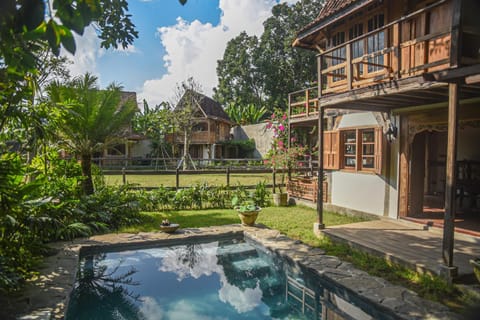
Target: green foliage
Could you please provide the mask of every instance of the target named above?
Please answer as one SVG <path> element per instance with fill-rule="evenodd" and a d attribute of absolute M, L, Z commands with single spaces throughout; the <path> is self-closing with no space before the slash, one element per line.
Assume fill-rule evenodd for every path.
<path fill-rule="evenodd" d="M 260 122 L 265 115 L 268 110 L 264 107 L 257 108 L 254 104 L 243 105 L 229 104 L 225 111 L 229 115 L 230 119 L 238 125 L 242 125 L 255 124 Z"/>
<path fill-rule="evenodd" d="M 22 1 L 10 0 L 4 0 L 1 7 L 0 24 L 0 55 L 3 59 L 11 74 L 18 74 L 35 70 L 38 49 L 46 42 L 55 55 L 59 55 L 61 46 L 74 55 L 76 47 L 72 31 L 82 36 L 86 27 L 94 22 L 101 40 L 101 46 L 105 48 L 112 47 L 116 48 L 120 45 L 125 48 L 138 36 L 128 12 L 128 4 L 126 0 L 108 0 L 90 1 L 82 0 L 73 2 L 66 0 L 53 0 L 51 9 L 46 7 L 51 3 L 41 0 L 26 0 Z"/>
<path fill-rule="evenodd" d="M 252 157 L 252 155 L 256 147 L 254 139 L 250 139 L 246 140 L 231 140 L 224 142 L 225 147 L 229 149 L 232 149 L 237 148 L 238 152 L 238 157 L 241 158 L 246 157 L 244 158 Z"/>
<path fill-rule="evenodd" d="M 228 187 L 222 185 L 218 186 L 209 185 L 205 183 L 201 184 L 196 184 L 192 187 L 176 190 L 166 188 L 162 186 L 156 190 L 148 191 L 138 191 L 137 196 L 141 210 L 148 211 L 154 211 L 158 210 L 163 211 L 193 209 L 199 210 L 203 209 L 230 208 L 232 199 L 235 197 L 239 198 L 243 201 L 250 197 L 258 205 L 268 205 L 268 200 L 269 194 L 265 182 L 261 182 L 256 185 L 255 190 L 251 191 L 247 190 L 244 186 L 239 185 L 231 191 Z"/>
<path fill-rule="evenodd" d="M 122 99 L 121 88 L 114 84 L 109 85 L 106 90 L 100 90 L 97 86 L 97 78 L 87 73 L 64 84 L 56 82 L 51 83 L 47 89 L 49 102 L 54 107 L 61 108 L 63 112 L 56 121 L 58 129 L 59 144 L 72 154 L 80 157 L 82 166 L 83 188 L 85 194 L 93 194 L 93 185 L 91 169 L 91 160 L 94 152 L 100 152 L 109 147 L 122 142 L 128 132 L 128 127 L 137 109 L 136 101 L 129 99 Z"/>
<path fill-rule="evenodd" d="M 151 156 L 156 157 L 162 157 L 169 155 L 163 153 L 170 148 L 168 144 L 165 140 L 165 135 L 173 132 L 172 115 L 171 109 L 167 103 L 160 104 L 151 109 L 148 104 L 144 99 L 143 112 L 136 114 L 132 121 L 134 131 L 144 135 L 151 140 L 151 148 L 152 152 Z"/>
<path fill-rule="evenodd" d="M 285 110 L 287 105 L 287 93 L 302 89 L 316 79 L 316 64 L 314 52 L 292 47 L 298 31 L 315 19 L 319 12 L 324 0 L 302 0 L 291 6 L 285 3 L 275 5 L 272 9 L 272 16 L 264 22 L 264 31 L 260 38 L 242 33 L 228 42 L 222 59 L 218 61 L 217 69 L 218 79 L 218 85 L 214 90 L 214 99 L 223 104 L 246 105 L 265 106 L 270 114 L 276 107 Z"/>

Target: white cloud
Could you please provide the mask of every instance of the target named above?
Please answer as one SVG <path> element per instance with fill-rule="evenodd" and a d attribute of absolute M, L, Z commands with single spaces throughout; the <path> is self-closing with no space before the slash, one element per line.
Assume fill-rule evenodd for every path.
<path fill-rule="evenodd" d="M 170 101 L 174 94 L 175 85 L 191 77 L 201 84 L 206 94 L 211 95 L 217 83 L 216 69 L 218 60 L 222 58 L 227 42 L 244 30 L 250 35 L 260 35 L 263 31 L 263 22 L 271 13 L 271 9 L 277 2 L 273 0 L 219 0 L 219 7 L 222 13 L 219 24 L 215 26 L 209 23 L 202 23 L 197 20 L 189 22 L 179 17 L 176 24 L 172 26 L 157 28 L 161 41 L 166 51 L 164 59 L 168 72 L 159 79 L 146 80 L 139 94 L 139 99 L 145 99 L 152 105 L 165 101 Z M 283 0 L 290 4 L 299 0 Z"/>
<path fill-rule="evenodd" d="M 85 29 L 84 34 L 80 36 L 74 33 L 76 45 L 76 50 L 75 55 L 72 55 L 65 50 L 62 49 L 62 54 L 68 57 L 74 63 L 69 65 L 69 69 L 72 76 L 76 76 L 84 74 L 87 72 L 91 73 L 99 77 L 99 73 L 97 69 L 97 65 L 96 61 L 104 54 L 105 50 L 100 48 L 100 41 L 93 27 L 90 26 Z"/>
<path fill-rule="evenodd" d="M 114 53 L 115 52 L 121 53 L 127 55 L 138 53 L 140 53 L 140 51 L 133 45 L 129 44 L 126 48 L 124 48 L 121 46 L 116 49 L 114 49 Z"/>

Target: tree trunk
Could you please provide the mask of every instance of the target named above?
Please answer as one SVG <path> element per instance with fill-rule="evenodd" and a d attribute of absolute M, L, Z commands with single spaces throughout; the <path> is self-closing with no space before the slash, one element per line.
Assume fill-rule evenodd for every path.
<path fill-rule="evenodd" d="M 84 179 L 82 183 L 84 194 L 89 195 L 94 193 L 94 189 L 91 171 L 91 165 L 92 155 L 90 154 L 83 154 L 81 157 L 81 163 L 82 175 Z"/>
<path fill-rule="evenodd" d="M 186 130 L 184 133 L 184 140 L 183 165 L 183 170 L 187 170 L 188 168 L 188 162 L 187 164 L 188 159 L 187 157 L 189 153 L 188 136 Z"/>

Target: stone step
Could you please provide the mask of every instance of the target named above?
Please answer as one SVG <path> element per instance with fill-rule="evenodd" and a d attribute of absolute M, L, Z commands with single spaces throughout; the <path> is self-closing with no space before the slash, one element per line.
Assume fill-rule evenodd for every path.
<path fill-rule="evenodd" d="M 236 272 L 240 274 L 246 278 L 244 279 L 253 278 L 260 278 L 265 276 L 269 274 L 271 269 L 270 264 L 262 259 L 258 258 L 254 258 L 250 257 L 245 259 L 232 262 L 232 265 Z"/>
<path fill-rule="evenodd" d="M 222 247 L 217 248 L 217 256 L 221 256 L 223 260 L 225 257 L 231 261 L 236 261 L 245 259 L 249 257 L 254 257 L 258 256 L 256 249 L 252 245 L 245 243 L 241 243 L 233 245 L 229 245 Z"/>

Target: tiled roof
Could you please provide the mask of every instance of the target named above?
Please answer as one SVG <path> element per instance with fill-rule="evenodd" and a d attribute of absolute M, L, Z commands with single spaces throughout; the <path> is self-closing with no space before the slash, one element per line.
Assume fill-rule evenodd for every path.
<path fill-rule="evenodd" d="M 352 3 L 359 1 L 357 0 L 326 0 L 325 5 L 324 5 L 315 21 L 319 21 L 337 12 L 346 7 Z"/>
<path fill-rule="evenodd" d="M 316 19 L 300 30 L 300 32 L 306 31 L 306 30 L 315 25 L 321 22 L 321 21 L 343 9 L 356 2 L 359 2 L 359 0 L 326 0 L 325 3 Z"/>
<path fill-rule="evenodd" d="M 182 108 L 182 101 L 185 97 L 185 96 L 189 94 L 193 94 L 196 101 L 197 101 L 198 105 L 206 115 L 208 117 L 214 117 L 223 119 L 232 122 L 228 115 L 224 110 L 219 102 L 216 101 L 211 98 L 197 92 L 192 91 L 188 90 L 184 95 L 180 101 L 177 106 L 178 108 Z"/>

